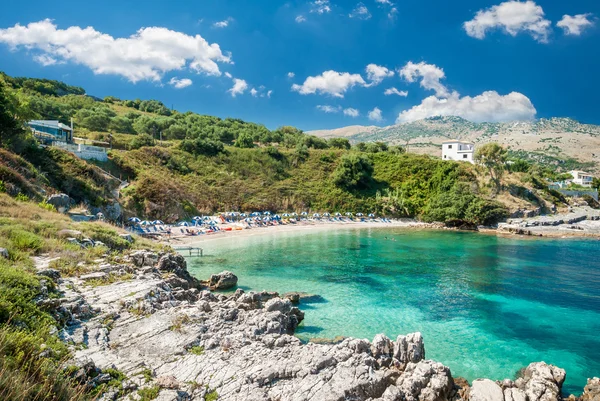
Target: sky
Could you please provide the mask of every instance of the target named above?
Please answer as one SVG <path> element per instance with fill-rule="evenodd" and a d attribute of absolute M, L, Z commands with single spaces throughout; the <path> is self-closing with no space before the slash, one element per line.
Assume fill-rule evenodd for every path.
<path fill-rule="evenodd" d="M 521 121 L 554 117 L 569 117 L 585 123 L 600 124 L 600 21 L 600 1 L 592 0 L 501 1 L 497 0 L 365 0 L 361 2 L 342 0 L 273 0 L 117 1 L 87 2 L 62 0 L 58 2 L 29 0 L 27 6 L 15 1 L 3 3 L 0 19 L 0 70 L 10 75 L 54 79 L 85 88 L 88 94 L 99 97 L 114 96 L 124 99 L 156 99 L 177 110 L 246 120 L 264 124 L 271 129 L 288 124 L 305 130 L 328 129 L 351 125 L 391 125 L 439 115 L 457 115 L 475 122 Z"/>

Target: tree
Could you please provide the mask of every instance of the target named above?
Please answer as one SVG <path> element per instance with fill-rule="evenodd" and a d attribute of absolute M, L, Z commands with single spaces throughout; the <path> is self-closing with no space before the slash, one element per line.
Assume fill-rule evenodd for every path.
<path fill-rule="evenodd" d="M 592 183 L 592 188 L 594 188 L 600 191 L 600 178 L 598 178 L 594 177 Z"/>
<path fill-rule="evenodd" d="M 197 138 L 193 140 L 183 140 L 180 145 L 181 149 L 187 152 L 195 155 L 199 155 L 214 156 L 224 151 L 224 145 L 220 142 L 208 139 Z"/>
<path fill-rule="evenodd" d="M 332 138 L 330 139 L 329 139 L 328 143 L 331 148 L 335 148 L 348 150 L 352 147 L 348 139 L 344 138 Z"/>
<path fill-rule="evenodd" d="M 20 106 L 17 99 L 9 93 L 2 80 L 0 80 L 0 146 L 13 147 L 25 137 L 25 132 L 23 128 L 23 123 L 20 118 L 19 108 Z"/>
<path fill-rule="evenodd" d="M 149 146 L 154 146 L 154 141 L 153 137 L 147 134 L 140 134 L 135 136 L 132 140 L 130 144 L 130 148 L 133 149 L 138 149 L 142 147 Z"/>
<path fill-rule="evenodd" d="M 363 155 L 355 153 L 351 153 L 343 156 L 333 174 L 334 183 L 340 187 L 347 189 L 359 189 L 368 188 L 372 181 L 373 166 L 369 158 Z"/>
<path fill-rule="evenodd" d="M 501 189 L 501 180 L 505 167 L 505 163 L 507 155 L 507 150 L 498 144 L 496 143 L 488 143 L 477 148 L 474 157 L 475 161 L 486 168 L 491 179 L 494 183 L 496 187 L 496 195 Z"/>
<path fill-rule="evenodd" d="M 253 139 L 251 135 L 248 133 L 243 132 L 239 135 L 235 142 L 235 146 L 237 147 L 244 148 L 250 148 L 254 147 Z"/>

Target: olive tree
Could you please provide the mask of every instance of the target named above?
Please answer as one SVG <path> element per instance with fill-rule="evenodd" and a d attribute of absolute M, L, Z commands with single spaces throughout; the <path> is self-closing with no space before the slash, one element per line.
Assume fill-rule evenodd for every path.
<path fill-rule="evenodd" d="M 497 143 L 488 143 L 477 148 L 473 159 L 479 164 L 487 169 L 488 173 L 496 188 L 496 194 L 501 190 L 501 181 L 505 168 L 505 164 L 507 156 L 507 150 Z"/>

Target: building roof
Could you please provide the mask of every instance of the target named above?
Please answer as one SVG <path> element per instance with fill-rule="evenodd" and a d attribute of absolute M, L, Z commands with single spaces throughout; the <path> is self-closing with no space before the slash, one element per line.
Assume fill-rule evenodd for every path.
<path fill-rule="evenodd" d="M 586 175 L 593 176 L 593 174 L 586 172 L 578 170 L 573 170 L 568 172 L 572 174 L 575 173 L 577 173 L 582 175 Z"/>
<path fill-rule="evenodd" d="M 454 143 L 463 144 L 474 145 L 474 143 L 466 141 L 456 140 L 451 140 L 449 141 L 445 141 L 441 143 L 444 144 L 456 144 Z"/>
<path fill-rule="evenodd" d="M 33 120 L 28 122 L 28 125 L 34 125 L 47 127 L 61 129 L 71 131 L 71 127 L 61 123 L 57 120 Z"/>

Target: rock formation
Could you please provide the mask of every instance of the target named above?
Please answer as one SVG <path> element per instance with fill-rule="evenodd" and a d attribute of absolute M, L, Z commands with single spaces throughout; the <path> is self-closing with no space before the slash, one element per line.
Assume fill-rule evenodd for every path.
<path fill-rule="evenodd" d="M 139 399 L 138 390 L 151 387 L 160 388 L 159 400 L 202 400 L 206 397 L 221 400 L 275 401 L 341 401 L 345 400 L 392 401 L 441 401 L 445 400 L 500 401 L 559 401 L 565 371 L 542 362 L 530 364 L 516 381 L 475 380 L 470 388 L 465 380 L 454 381 L 449 368 L 438 362 L 426 360 L 423 338 L 419 332 L 397 337 L 395 341 L 380 333 L 373 340 L 346 338 L 334 343 L 303 343 L 292 334 L 305 315 L 290 299 L 297 301 L 297 297 L 279 297 L 277 293 L 237 291 L 229 295 L 210 292 L 188 274 L 184 258 L 178 255 L 142 251 L 133 253 L 116 265 L 100 263 L 102 273 L 126 272 L 134 278 L 96 287 L 87 286 L 83 278 L 65 278 L 38 261 L 39 274 L 57 283 L 65 295 L 60 299 L 41 300 L 54 309 L 57 320 L 65 325 L 58 334 L 72 347 L 75 363 L 81 368 L 73 374 L 80 381 L 94 387 L 102 384 L 108 368 L 120 370 L 128 377 L 116 388 L 108 388 L 103 395 L 103 400 Z M 235 285 L 237 278 L 230 272 L 224 272 L 209 279 L 207 283 L 216 288 Z M 599 384 L 596 378 L 588 383 L 584 401 L 597 401 Z"/>

